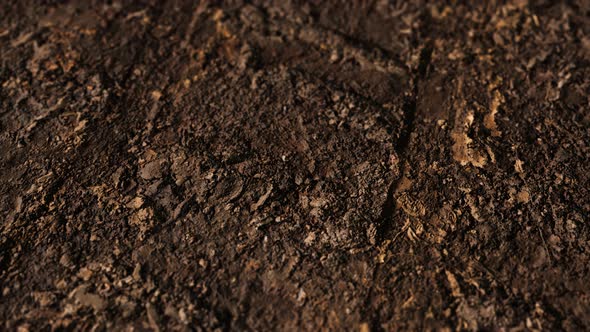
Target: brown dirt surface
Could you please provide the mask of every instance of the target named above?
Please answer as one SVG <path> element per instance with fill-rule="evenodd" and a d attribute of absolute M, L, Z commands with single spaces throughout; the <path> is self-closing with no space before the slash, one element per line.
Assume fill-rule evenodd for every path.
<path fill-rule="evenodd" d="M 0 2 L 0 214 L 0 329 L 10 331 L 83 330 L 223 331 L 230 330 L 343 330 L 372 331 L 427 330 L 582 331 L 590 326 L 590 1 L 281 1 L 28 1 Z"/>

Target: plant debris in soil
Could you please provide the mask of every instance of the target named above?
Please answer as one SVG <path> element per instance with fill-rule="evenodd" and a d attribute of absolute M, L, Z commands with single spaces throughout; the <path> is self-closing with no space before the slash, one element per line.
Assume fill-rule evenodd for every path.
<path fill-rule="evenodd" d="M 29 0 L 0 3 L 0 214 L 0 329 L 24 331 L 51 330 L 355 330 L 359 331 L 432 330 L 578 331 L 590 328 L 590 2 L 586 1 L 258 1 L 96 1 L 38 2 Z"/>

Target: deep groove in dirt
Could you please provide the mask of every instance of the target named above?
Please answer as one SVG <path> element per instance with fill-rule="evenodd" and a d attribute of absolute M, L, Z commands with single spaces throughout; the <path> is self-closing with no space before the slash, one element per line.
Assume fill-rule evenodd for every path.
<path fill-rule="evenodd" d="M 405 98 L 403 106 L 403 112 L 404 116 L 403 121 L 404 125 L 399 138 L 396 151 L 399 159 L 400 168 L 398 177 L 392 182 L 388 189 L 387 197 L 377 224 L 378 235 L 376 244 L 379 246 L 393 234 L 395 229 L 395 225 L 393 219 L 396 209 L 395 195 L 399 187 L 399 183 L 406 170 L 406 166 L 407 152 L 410 145 L 411 135 L 414 129 L 416 118 L 416 108 L 419 85 L 420 81 L 424 79 L 429 65 L 432 52 L 432 46 L 428 44 L 421 50 L 418 68 L 416 68 L 415 81 L 414 79 L 411 95 Z M 370 287 L 369 291 L 364 303 L 365 313 L 366 318 L 371 317 L 371 321 L 372 329 L 379 331 L 383 329 L 376 323 L 379 321 L 379 308 L 372 308 L 372 304 L 374 287 Z M 381 271 L 383 264 L 379 264 L 374 270 L 372 276 L 373 281 L 377 278 Z"/>
<path fill-rule="evenodd" d="M 432 46 L 428 44 L 421 50 L 418 68 L 416 68 L 416 73 L 411 95 L 405 98 L 403 106 L 403 112 L 404 116 L 403 121 L 404 125 L 397 143 L 397 155 L 399 159 L 399 176 L 393 181 L 389 187 L 387 195 L 387 199 L 383 207 L 379 221 L 377 222 L 379 239 L 379 245 L 391 235 L 395 227 L 392 218 L 396 211 L 395 194 L 397 193 L 400 181 L 406 170 L 407 151 L 410 145 L 411 135 L 414 130 L 416 118 L 416 107 L 418 95 L 419 83 L 424 79 L 430 62 L 432 51 Z"/>

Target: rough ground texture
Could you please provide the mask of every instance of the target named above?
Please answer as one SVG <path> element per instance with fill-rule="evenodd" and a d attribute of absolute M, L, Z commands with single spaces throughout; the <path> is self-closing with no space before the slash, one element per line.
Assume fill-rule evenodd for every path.
<path fill-rule="evenodd" d="M 590 330 L 590 98 L 590 3 L 586 1 L 330 1 L 210 1 L 147 1 L 1 2 L 0 7 L 0 214 L 0 318 L 2 330 L 319 330 Z"/>

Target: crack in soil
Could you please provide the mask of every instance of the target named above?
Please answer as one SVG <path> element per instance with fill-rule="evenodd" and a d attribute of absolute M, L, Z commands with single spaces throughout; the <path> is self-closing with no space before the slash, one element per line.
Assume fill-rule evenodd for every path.
<path fill-rule="evenodd" d="M 398 158 L 401 165 L 398 177 L 393 181 L 389 187 L 386 200 L 383 206 L 381 214 L 377 222 L 377 241 L 376 246 L 381 246 L 384 241 L 393 234 L 395 224 L 393 218 L 396 208 L 395 196 L 399 189 L 400 181 L 406 171 L 407 152 L 410 145 L 410 141 L 411 135 L 415 128 L 417 99 L 419 83 L 425 77 L 428 67 L 430 64 L 433 47 L 431 43 L 428 43 L 421 49 L 418 67 L 416 71 L 411 94 L 405 98 L 403 106 L 403 127 L 398 140 L 397 149 Z M 382 330 L 378 323 L 381 321 L 379 311 L 374 309 L 371 313 L 367 314 L 374 296 L 374 287 L 375 281 L 369 289 L 367 297 L 364 304 L 365 316 L 370 317 L 371 331 L 378 331 Z M 378 264 L 373 271 L 372 280 L 374 281 L 381 271 L 382 264 Z"/>
<path fill-rule="evenodd" d="M 432 45 L 428 43 L 421 51 L 415 81 L 413 82 L 412 93 L 406 97 L 402 108 L 403 112 L 403 127 L 398 140 L 397 149 L 398 158 L 401 165 L 399 175 L 391 184 L 388 190 L 386 202 L 383 206 L 381 216 L 377 222 L 378 234 L 378 239 L 377 243 L 380 244 L 391 234 L 394 228 L 392 218 L 396 210 L 395 205 L 395 194 L 398 192 L 400 181 L 406 170 L 406 154 L 410 144 L 410 136 L 414 130 L 416 117 L 416 108 L 419 83 L 424 77 L 430 63 L 432 51 Z"/>

